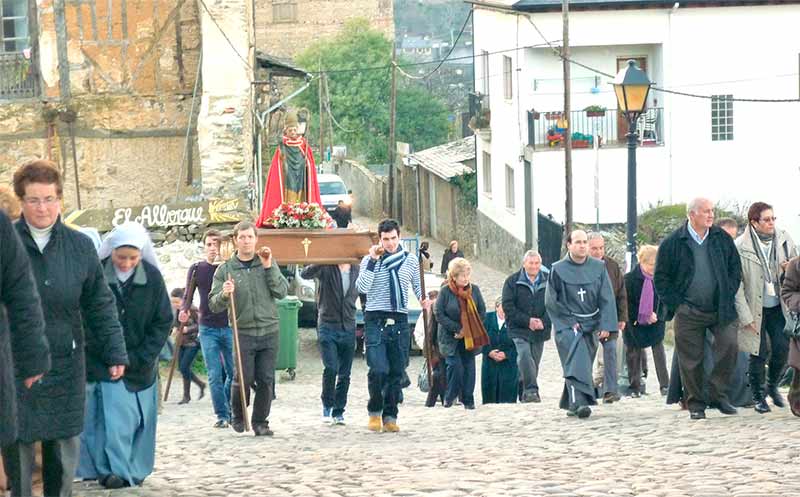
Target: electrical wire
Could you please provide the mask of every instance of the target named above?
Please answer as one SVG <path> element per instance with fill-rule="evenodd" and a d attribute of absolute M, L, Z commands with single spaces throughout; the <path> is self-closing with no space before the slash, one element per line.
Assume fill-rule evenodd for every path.
<path fill-rule="evenodd" d="M 472 17 L 473 12 L 471 9 L 463 24 L 457 36 L 451 46 L 449 51 L 433 70 L 422 76 L 414 76 L 407 73 L 398 67 L 397 67 L 398 71 L 409 79 L 418 80 L 426 79 L 437 72 L 448 59 L 455 49 L 469 22 Z M 395 67 L 397 62 L 392 62 Z"/>
<path fill-rule="evenodd" d="M 253 68 L 243 56 L 242 56 L 233 43 L 212 14 L 206 4 L 204 0 L 199 0 L 201 5 L 211 20 L 217 28 L 223 37 L 234 52 L 243 63 L 247 69 L 253 72 Z"/>
<path fill-rule="evenodd" d="M 324 90 L 326 98 L 324 105 L 325 109 L 332 122 L 343 132 L 351 134 L 356 132 L 358 130 L 351 130 L 343 127 L 335 118 L 331 111 L 330 98 L 329 88 L 327 82 L 327 78 L 323 75 L 321 78 L 320 84 L 324 84 Z"/>

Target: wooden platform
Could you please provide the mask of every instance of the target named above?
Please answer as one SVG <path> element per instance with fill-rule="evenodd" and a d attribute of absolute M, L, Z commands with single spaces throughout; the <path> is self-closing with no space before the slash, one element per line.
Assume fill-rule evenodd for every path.
<path fill-rule="evenodd" d="M 379 240 L 377 233 L 364 230 L 348 229 L 311 230 L 295 229 L 258 229 L 257 251 L 262 245 L 270 248 L 276 261 L 281 265 L 290 264 L 326 264 L 359 263 L 363 257 L 368 254 L 371 246 L 377 244 Z M 224 237 L 221 249 L 221 257 L 227 260 L 232 254 L 234 250 L 232 237 Z"/>

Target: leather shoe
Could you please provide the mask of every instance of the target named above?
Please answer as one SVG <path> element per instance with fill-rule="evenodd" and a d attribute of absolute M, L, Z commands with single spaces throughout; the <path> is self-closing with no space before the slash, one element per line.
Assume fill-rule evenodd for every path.
<path fill-rule="evenodd" d="M 616 401 L 614 394 L 610 392 L 608 392 L 604 394 L 603 399 L 603 403 L 606 404 L 610 404 Z"/>
<path fill-rule="evenodd" d="M 233 420 L 230 425 L 235 432 L 239 433 L 243 433 L 245 430 L 244 422 L 240 420 Z"/>
<path fill-rule="evenodd" d="M 630 397 L 635 398 L 640 398 L 641 396 L 640 392 L 638 390 L 634 390 L 630 392 Z"/>
<path fill-rule="evenodd" d="M 701 410 L 697 411 L 690 411 L 690 419 L 693 420 L 697 420 L 706 419 L 705 411 L 704 410 Z"/>
<path fill-rule="evenodd" d="M 765 399 L 762 399 L 757 401 L 754 407 L 755 411 L 761 414 L 764 414 L 772 411 L 771 410 Z"/>
<path fill-rule="evenodd" d="M 100 483 L 104 487 L 108 489 L 119 489 L 128 486 L 128 482 L 124 480 L 120 477 L 116 475 L 112 474 L 102 479 Z"/>
<path fill-rule="evenodd" d="M 473 404 L 464 404 L 464 408 L 467 410 L 475 410 L 475 405 Z"/>
<path fill-rule="evenodd" d="M 772 399 L 773 403 L 776 407 L 783 408 L 787 406 L 784 399 L 777 387 L 777 386 L 767 386 L 767 392 L 768 396 Z"/>
<path fill-rule="evenodd" d="M 588 406 L 581 406 L 576 409 L 576 414 L 578 418 L 583 419 L 588 418 L 591 414 L 591 408 Z"/>
<path fill-rule="evenodd" d="M 253 429 L 255 436 L 274 436 L 274 431 L 270 430 L 268 424 L 257 424 L 253 426 Z"/>
<path fill-rule="evenodd" d="M 729 415 L 734 415 L 738 413 L 737 409 L 726 400 L 720 400 L 714 405 L 722 414 Z"/>

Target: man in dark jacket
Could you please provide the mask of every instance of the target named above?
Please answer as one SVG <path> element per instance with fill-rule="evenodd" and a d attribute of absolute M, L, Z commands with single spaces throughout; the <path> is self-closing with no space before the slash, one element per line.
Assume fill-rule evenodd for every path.
<path fill-rule="evenodd" d="M 602 377 L 603 403 L 610 403 L 620 400 L 618 384 L 618 376 L 617 345 L 620 332 L 624 331 L 626 324 L 625 318 L 628 314 L 627 303 L 627 296 L 623 272 L 615 260 L 605 255 L 605 244 L 603 236 L 599 233 L 590 233 L 589 238 L 589 250 L 590 256 L 604 262 L 612 287 L 616 301 L 618 319 L 617 330 L 610 330 L 609 337 L 601 342 L 603 350 L 602 356 L 598 358 L 598 371 L 594 378 Z"/>
<path fill-rule="evenodd" d="M 318 287 L 318 335 L 320 351 L 324 367 L 321 398 L 323 405 L 323 421 L 338 425 L 344 425 L 344 414 L 350 382 L 350 376 L 355 347 L 356 309 L 355 302 L 358 297 L 356 283 L 359 273 L 359 266 L 348 264 L 337 265 L 310 265 L 305 267 L 300 276 L 305 279 L 316 278 Z"/>
<path fill-rule="evenodd" d="M 101 359 L 112 380 L 121 379 L 128 361 L 122 329 L 118 320 L 114 298 L 104 276 L 93 242 L 86 236 L 65 226 L 60 219 L 63 185 L 61 176 L 55 164 L 45 160 L 35 160 L 23 166 L 14 173 L 14 191 L 22 201 L 23 217 L 14 225 L 29 258 L 41 298 L 45 321 L 45 331 L 50 347 L 52 367 L 44 377 L 24 393 L 18 391 L 19 413 L 19 430 L 16 443 L 4 448 L 3 454 L 12 488 L 12 495 L 31 495 L 34 442 L 42 441 L 44 496 L 69 496 L 79 455 L 79 437 L 84 425 L 86 370 L 85 351 L 87 347 Z"/>
<path fill-rule="evenodd" d="M 17 436 L 17 412 L 16 389 L 22 386 L 28 390 L 50 368 L 50 357 L 48 344 L 44 334 L 44 321 L 39 297 L 31 273 L 30 262 L 8 217 L 0 210 L 0 420 L 0 446 L 5 446 L 13 443 Z M 0 493 L 6 490 L 2 487 Z"/>
<path fill-rule="evenodd" d="M 523 257 L 523 268 L 509 276 L 505 281 L 502 292 L 502 307 L 505 312 L 508 332 L 514 343 L 517 353 L 517 362 L 522 384 L 522 402 L 541 402 L 537 378 L 545 341 L 551 339 L 551 323 L 545 308 L 544 297 L 550 270 L 542 267 L 542 258 L 538 252 L 529 249 Z"/>
<path fill-rule="evenodd" d="M 699 198 L 691 201 L 687 207 L 688 221 L 664 240 L 659 248 L 653 284 L 660 299 L 659 315 L 666 320 L 675 319 L 674 327 L 680 374 L 686 394 L 691 419 L 704 419 L 707 402 L 725 414 L 736 414 L 736 410 L 730 403 L 726 394 L 738 353 L 737 330 L 738 321 L 735 306 L 735 296 L 742 280 L 741 262 L 733 240 L 722 229 L 713 225 L 714 217 L 713 205 L 709 199 Z M 710 377 L 709 400 L 703 397 L 703 372 L 704 336 L 706 328 L 713 332 L 715 364 Z"/>

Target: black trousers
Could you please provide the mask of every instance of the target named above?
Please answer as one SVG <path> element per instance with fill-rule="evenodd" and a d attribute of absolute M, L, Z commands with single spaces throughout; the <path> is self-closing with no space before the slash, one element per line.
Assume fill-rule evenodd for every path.
<path fill-rule="evenodd" d="M 760 347 L 758 355 L 749 355 L 749 380 L 755 401 L 764 399 L 765 375 L 765 366 L 768 366 L 768 372 L 766 376 L 766 384 L 777 387 L 786 366 L 789 346 L 788 338 L 784 335 L 785 319 L 780 305 L 770 308 L 763 308 L 760 338 Z"/>
<path fill-rule="evenodd" d="M 255 395 L 251 417 L 252 425 L 266 425 L 274 394 L 275 369 L 279 344 L 279 334 L 273 334 L 262 336 L 254 336 L 239 334 L 239 340 L 241 351 L 242 369 L 245 386 L 245 397 L 248 406 L 250 402 L 250 389 L 254 390 Z M 242 422 L 244 418 L 241 401 L 238 371 L 235 371 L 231 388 L 231 405 L 234 421 Z"/>
<path fill-rule="evenodd" d="M 681 378 L 689 410 L 696 411 L 705 409 L 707 403 L 715 403 L 723 400 L 728 401 L 727 392 L 735 368 L 738 351 L 737 321 L 723 324 L 719 323 L 717 314 L 700 311 L 683 304 L 676 311 L 674 321 L 675 339 Z M 714 354 L 715 362 L 709 380 L 709 399 L 703 396 L 703 358 L 705 347 L 705 329 L 709 329 L 714 336 Z"/>
<path fill-rule="evenodd" d="M 626 355 L 626 359 L 631 390 L 637 391 L 641 391 L 641 381 L 643 374 L 643 366 L 647 366 L 646 353 L 646 349 L 631 347 L 627 345 L 625 349 Z M 667 370 L 665 349 L 663 341 L 651 347 L 653 355 L 655 368 L 659 383 L 660 388 L 666 388 L 669 384 L 669 375 Z"/>
<path fill-rule="evenodd" d="M 72 480 L 74 479 L 79 458 L 80 440 L 79 435 L 71 438 L 42 441 L 42 465 L 43 489 L 45 497 L 70 497 L 72 493 Z M 12 497 L 27 497 L 32 495 L 32 481 L 35 453 L 35 443 L 22 443 L 18 442 L 2 449 L 5 470 L 10 484 Z"/>

